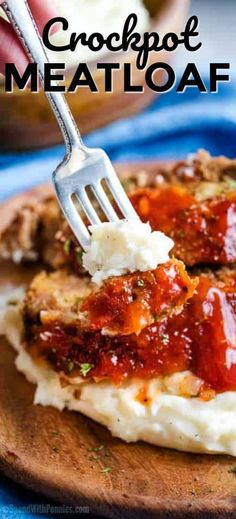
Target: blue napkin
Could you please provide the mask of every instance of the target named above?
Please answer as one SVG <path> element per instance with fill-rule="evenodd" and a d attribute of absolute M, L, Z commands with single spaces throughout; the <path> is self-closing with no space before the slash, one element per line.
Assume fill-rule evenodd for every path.
<path fill-rule="evenodd" d="M 236 85 L 228 83 L 220 86 L 219 94 L 201 94 L 195 89 L 189 89 L 183 94 L 178 94 L 171 92 L 155 99 L 151 106 L 139 115 L 113 123 L 102 129 L 89 134 L 85 139 L 86 145 L 104 148 L 113 161 L 136 161 L 155 158 L 168 159 L 182 158 L 189 153 L 193 153 L 200 148 L 205 148 L 215 155 L 220 154 L 225 154 L 230 157 L 236 156 Z M 0 154 L 0 167 L 1 175 L 0 200 L 27 188 L 50 179 L 52 172 L 64 155 L 64 146 L 58 146 L 53 148 L 18 154 Z"/>
<path fill-rule="evenodd" d="M 105 128 L 86 136 L 85 141 L 88 146 L 99 146 L 105 149 L 113 161 L 135 161 L 158 158 L 172 159 L 185 157 L 189 153 L 193 153 L 200 148 L 204 148 L 215 155 L 224 154 L 230 157 L 236 156 L 236 84 L 221 85 L 218 94 L 201 94 L 195 89 L 190 89 L 183 94 L 172 92 L 154 100 L 153 104 L 141 114 L 109 125 Z M 53 170 L 63 156 L 64 146 L 58 146 L 50 149 L 18 154 L 8 154 L 0 155 L 0 199 L 2 200 L 22 190 L 50 179 Z M 0 490 L 0 517 L 9 519 L 21 517 L 25 519 L 37 517 L 33 512 L 27 514 L 16 508 L 8 507 L 7 512 L 4 506 L 11 504 L 17 506 L 25 506 L 29 503 L 47 503 L 48 499 L 42 498 L 41 500 L 31 493 L 22 489 L 5 479 L 1 477 Z M 41 514 L 42 519 L 47 516 Z"/>

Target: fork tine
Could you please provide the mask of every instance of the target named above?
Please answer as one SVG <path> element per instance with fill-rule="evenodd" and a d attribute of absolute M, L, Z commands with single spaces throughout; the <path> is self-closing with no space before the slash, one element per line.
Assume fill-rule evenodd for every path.
<path fill-rule="evenodd" d="M 87 250 L 87 248 L 91 242 L 91 236 L 77 209 L 76 197 L 90 224 L 95 225 L 101 223 L 100 215 L 97 212 L 97 206 L 93 207 L 93 199 L 90 199 L 90 192 L 87 194 L 86 187 L 91 190 L 106 218 L 111 222 L 118 222 L 120 218 L 133 219 L 139 219 L 117 176 L 112 164 L 105 152 L 101 150 L 89 150 L 83 160 L 78 162 L 78 153 L 67 157 L 55 171 L 53 177 L 54 183 L 59 201 L 62 209 L 77 239 L 80 243 L 83 249 Z M 117 206 L 113 207 L 113 202 L 109 198 L 109 192 L 112 196 Z M 102 181 L 106 181 L 107 189 L 103 186 Z M 118 206 L 121 212 L 121 216 L 118 208 Z"/>
<path fill-rule="evenodd" d="M 106 177 L 109 187 L 116 202 L 123 214 L 126 219 L 134 219 L 139 220 L 139 218 L 126 193 L 125 192 L 115 172 L 112 175 L 109 171 L 109 176 Z"/>
<path fill-rule="evenodd" d="M 119 219 L 106 194 L 103 188 L 102 187 L 100 182 L 95 182 L 97 183 L 92 184 L 91 187 L 94 193 L 109 221 L 118 221 Z"/>
<path fill-rule="evenodd" d="M 77 239 L 81 245 L 84 250 L 90 244 L 90 235 L 85 224 L 83 222 L 70 196 L 63 199 L 63 204 L 60 203 L 61 207 Z M 60 202 L 60 197 L 58 201 Z"/>
<path fill-rule="evenodd" d="M 83 209 L 91 224 L 98 224 L 102 223 L 94 208 L 93 207 L 91 202 L 84 188 L 83 188 L 76 191 L 75 194 L 77 196 L 78 200 L 82 206 Z"/>

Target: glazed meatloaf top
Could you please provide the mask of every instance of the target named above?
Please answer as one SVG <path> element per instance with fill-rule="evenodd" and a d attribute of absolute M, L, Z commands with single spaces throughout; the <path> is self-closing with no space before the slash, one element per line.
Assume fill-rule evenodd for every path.
<path fill-rule="evenodd" d="M 14 209 L 11 202 L 5 204 L 1 211 L 8 216 L 0 223 L 0 257 L 17 261 L 30 261 L 38 259 L 44 262 L 44 271 L 35 277 L 27 292 L 22 310 L 25 324 L 25 346 L 35 358 L 48 363 L 57 371 L 71 377 L 80 375 L 97 380 L 108 378 L 118 383 L 129 377 L 142 377 L 163 376 L 179 371 L 190 370 L 203 382 L 198 388 L 203 396 L 215 391 L 236 390 L 236 365 L 231 361 L 236 343 L 236 162 L 223 157 L 214 158 L 202 151 L 196 155 L 175 164 L 155 164 L 138 168 L 134 166 L 120 172 L 121 179 L 135 208 L 143 221 L 150 221 L 153 230 L 161 230 L 173 238 L 175 245 L 170 262 L 152 272 L 134 274 L 108 280 L 99 290 L 93 287 L 81 264 L 82 251 L 61 214 L 54 196 L 50 189 L 46 186 L 16 199 Z"/>

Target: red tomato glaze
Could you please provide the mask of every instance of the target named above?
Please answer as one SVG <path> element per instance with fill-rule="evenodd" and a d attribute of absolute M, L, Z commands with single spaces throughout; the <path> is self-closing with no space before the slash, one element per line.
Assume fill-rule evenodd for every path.
<path fill-rule="evenodd" d="M 194 372 L 210 384 L 216 391 L 236 390 L 236 277 L 230 277 L 224 281 L 224 286 L 214 286 L 207 277 L 201 276 L 196 295 L 191 302 L 189 308 L 192 331 L 193 349 L 193 366 Z"/>
<path fill-rule="evenodd" d="M 91 367 L 87 376 L 91 376 L 99 379 L 107 377 L 117 383 L 129 377 L 139 377 L 144 379 L 155 376 L 162 376 L 189 369 L 216 391 L 236 390 L 236 285 L 235 278 L 229 277 L 219 281 L 212 280 L 206 275 L 202 275 L 194 296 L 179 315 L 169 316 L 144 329 L 139 335 L 133 335 L 112 337 L 104 336 L 99 332 L 82 333 L 76 326 L 63 326 L 58 323 L 54 323 L 48 327 L 35 327 L 35 331 L 30 342 L 38 352 L 48 359 L 58 371 L 62 370 L 67 373 L 78 374 L 81 368 L 81 364 L 88 363 Z"/>
<path fill-rule="evenodd" d="M 171 260 L 164 264 L 158 266 L 154 271 L 142 272 L 137 272 L 123 276 L 113 278 L 106 280 L 98 291 L 93 293 L 85 299 L 80 310 L 86 313 L 87 317 L 83 325 L 88 327 L 89 331 L 94 331 L 102 329 L 106 329 L 107 333 L 114 335 L 129 335 L 133 333 L 139 334 L 144 328 L 163 316 L 178 312 L 187 300 L 191 298 L 198 283 L 198 279 L 190 277 L 185 269 L 184 264 L 178 260 Z"/>
<path fill-rule="evenodd" d="M 217 278 L 210 274 L 200 274 L 200 281 L 195 293 L 179 315 L 169 315 L 146 327 L 138 335 L 132 332 L 140 332 L 140 312 L 136 313 L 140 295 L 145 295 L 143 286 L 135 276 L 130 278 L 132 295 L 136 282 L 134 303 L 130 314 L 123 312 L 122 330 L 116 319 L 116 313 L 122 303 L 119 280 L 115 288 L 109 281 L 104 298 L 90 301 L 91 321 L 92 325 L 86 333 L 77 326 L 67 326 L 57 322 L 47 327 L 36 325 L 31 328 L 32 334 L 29 343 L 36 352 L 47 358 L 58 371 L 62 370 L 74 376 L 81 372 L 81 365 L 87 364 L 85 376 L 99 379 L 107 377 L 117 383 L 129 377 L 138 377 L 145 378 L 170 374 L 175 372 L 189 369 L 204 380 L 205 384 L 217 391 L 236 390 L 236 275 L 229 273 Z M 152 228 L 161 230 L 174 239 L 175 244 L 174 254 L 190 266 L 199 263 L 218 263 L 225 264 L 236 261 L 236 196 L 224 196 L 199 202 L 184 188 L 177 186 L 160 189 L 140 189 L 130 197 L 132 202 L 143 221 L 150 221 Z M 100 329 L 101 325 L 117 325 L 119 335 L 115 337 L 102 335 Z M 111 292 L 113 303 L 108 307 L 105 300 Z M 148 303 L 153 313 L 152 299 L 148 298 Z M 124 299 L 130 296 L 130 290 L 123 294 Z M 145 282 L 149 279 L 150 273 L 145 273 Z"/>
<path fill-rule="evenodd" d="M 187 265 L 191 266 L 201 263 L 215 263 L 225 264 L 236 261 L 236 195 L 224 196 L 199 202 L 184 188 L 179 186 L 160 189 L 154 189 L 148 188 L 140 190 L 131 195 L 131 201 L 139 215 L 141 219 L 145 222 L 149 221 L 153 230 L 160 230 L 164 232 L 174 240 L 175 246 L 172 252 Z"/>

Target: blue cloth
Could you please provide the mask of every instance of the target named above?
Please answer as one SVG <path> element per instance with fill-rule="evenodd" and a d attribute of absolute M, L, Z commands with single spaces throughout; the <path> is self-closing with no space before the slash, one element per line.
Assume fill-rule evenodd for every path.
<path fill-rule="evenodd" d="M 33 513 L 33 508 L 30 507 L 31 504 L 40 506 L 42 503 L 46 505 L 50 502 L 46 497 L 42 499 L 26 489 L 23 489 L 20 485 L 15 484 L 7 478 L 6 478 L 1 475 L 0 490 L 0 515 L 1 519 L 34 519 L 39 516 Z M 49 515 L 40 514 L 41 519 L 45 519 Z M 54 519 L 55 516 L 50 514 L 50 518 Z M 24 507 L 29 507 L 27 513 Z M 67 516 L 62 515 L 66 518 Z"/>
<path fill-rule="evenodd" d="M 141 114 L 112 124 L 87 136 L 85 140 L 87 145 L 103 147 L 113 161 L 136 161 L 145 159 L 162 158 L 172 159 L 186 156 L 186 154 L 195 152 L 198 148 L 205 148 L 213 154 L 225 154 L 231 157 L 236 156 L 236 88 L 233 84 L 221 85 L 218 94 L 206 95 L 200 94 L 194 89 L 190 89 L 181 95 L 171 92 L 154 101 L 152 105 Z M 53 170 L 63 156 L 64 149 L 61 145 L 51 149 L 19 154 L 10 154 L 0 155 L 0 184 L 1 188 L 0 199 L 3 199 L 17 192 L 49 179 Z M 37 517 L 32 513 L 26 515 L 16 510 L 8 510 L 4 517 L 4 510 L 1 506 L 8 504 L 23 505 L 40 502 L 38 498 L 5 479 L 1 478 L 0 489 L 0 517 L 11 519 L 15 517 L 33 518 Z M 48 499 L 42 498 L 41 502 L 47 503 Z"/>
<path fill-rule="evenodd" d="M 85 139 L 86 145 L 104 148 L 113 161 L 132 161 L 157 158 L 165 158 L 169 159 L 180 158 L 201 148 L 205 148 L 215 155 L 223 153 L 230 157 L 236 156 L 236 109 L 235 105 L 236 85 L 228 84 L 219 86 L 219 94 L 201 94 L 195 89 L 189 89 L 183 94 L 177 94 L 173 92 L 161 96 L 144 112 L 136 116 L 113 123 L 102 129 L 89 134 Z M 64 146 L 58 146 L 53 148 L 18 154 L 8 154 L 0 155 L 1 182 L 0 199 L 3 199 L 21 190 L 50 179 L 52 172 L 64 155 Z"/>

